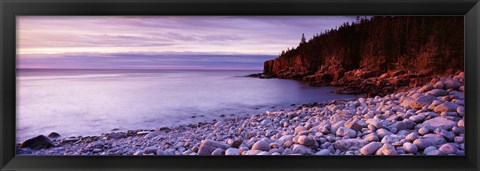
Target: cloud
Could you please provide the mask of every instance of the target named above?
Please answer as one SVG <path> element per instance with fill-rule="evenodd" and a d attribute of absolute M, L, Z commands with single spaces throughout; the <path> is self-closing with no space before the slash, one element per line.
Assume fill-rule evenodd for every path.
<path fill-rule="evenodd" d="M 77 62 L 86 68 L 89 60 L 92 66 L 98 67 L 96 62 L 105 62 L 109 65 L 115 61 L 106 60 L 110 54 L 126 66 L 129 59 L 131 65 L 143 66 L 142 62 L 153 62 L 159 65 L 158 62 L 163 60 L 165 64 L 180 65 L 177 60 L 191 60 L 190 62 L 203 62 L 187 55 L 211 55 L 202 66 L 221 65 L 216 61 L 222 61 L 229 65 L 237 65 L 231 62 L 243 63 L 256 62 L 255 66 L 263 66 L 263 61 L 240 55 L 276 56 L 283 50 L 297 46 L 303 32 L 308 39 L 314 35 L 348 22 L 354 21 L 356 17 L 346 16 L 18 16 L 17 21 L 17 45 L 18 61 L 24 66 L 40 66 L 39 62 L 49 67 L 47 59 L 54 60 L 57 65 Z M 159 54 L 184 55 L 178 59 L 164 57 L 158 58 Z M 234 57 L 216 59 L 214 55 L 227 55 L 239 55 Z M 150 54 L 158 55 L 155 60 L 148 58 Z M 128 54 L 131 56 L 119 58 L 120 54 Z M 82 56 L 72 56 L 72 54 L 82 54 Z"/>

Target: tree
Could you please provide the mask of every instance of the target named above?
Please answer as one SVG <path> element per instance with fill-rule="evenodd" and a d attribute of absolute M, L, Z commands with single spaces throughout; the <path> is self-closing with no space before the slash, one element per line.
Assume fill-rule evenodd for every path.
<path fill-rule="evenodd" d="M 306 43 L 306 39 L 304 35 L 304 33 L 302 33 L 302 36 L 300 44 L 302 44 Z"/>

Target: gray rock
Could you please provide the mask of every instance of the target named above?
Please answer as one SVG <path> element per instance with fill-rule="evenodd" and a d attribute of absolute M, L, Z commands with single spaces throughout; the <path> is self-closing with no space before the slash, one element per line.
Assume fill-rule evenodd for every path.
<path fill-rule="evenodd" d="M 425 96 L 421 96 L 416 98 L 416 99 L 409 102 L 409 106 L 414 109 L 421 109 L 425 106 L 429 106 L 432 102 L 433 101 L 437 99 L 437 97 L 431 95 L 427 95 Z"/>
<path fill-rule="evenodd" d="M 425 85 L 418 90 L 418 92 L 424 93 L 433 89 L 433 86 L 429 84 Z"/>
<path fill-rule="evenodd" d="M 457 122 L 457 126 L 461 128 L 464 128 L 464 119 L 462 119 Z"/>
<path fill-rule="evenodd" d="M 342 139 L 344 140 L 339 140 L 335 141 L 334 146 L 337 149 L 339 149 L 343 151 L 352 150 L 356 150 L 360 149 L 368 143 L 370 143 L 366 140 L 360 139 Z"/>
<path fill-rule="evenodd" d="M 293 153 L 293 151 L 289 148 L 285 149 L 282 153 L 282 155 L 289 155 Z"/>
<path fill-rule="evenodd" d="M 132 155 L 144 155 L 144 151 L 140 150 L 138 151 L 137 151 Z"/>
<path fill-rule="evenodd" d="M 455 139 L 455 134 L 452 132 L 446 131 L 448 130 L 440 129 L 440 130 L 435 132 L 440 135 L 441 135 L 448 141 L 453 141 L 454 137 Z"/>
<path fill-rule="evenodd" d="M 200 145 L 198 154 L 201 155 L 211 155 L 213 151 L 217 149 L 218 148 L 224 149 L 228 149 L 230 147 L 226 144 L 222 143 L 216 141 L 210 140 L 207 139 L 200 142 Z"/>
<path fill-rule="evenodd" d="M 256 155 L 261 152 L 263 151 L 260 150 L 250 150 L 246 151 L 247 152 L 243 155 Z"/>
<path fill-rule="evenodd" d="M 440 96 L 444 96 L 449 94 L 449 92 L 445 90 L 441 89 L 435 89 L 428 91 L 426 94 L 426 95 L 430 95 L 438 97 Z"/>
<path fill-rule="evenodd" d="M 446 103 L 441 104 L 434 108 L 434 112 L 438 113 L 447 112 L 456 112 L 458 105 L 454 103 L 448 102 L 444 102 Z"/>
<path fill-rule="evenodd" d="M 156 154 L 159 155 L 163 156 L 166 155 L 174 155 L 172 154 L 168 154 L 170 153 L 163 150 L 159 150 L 161 149 L 157 150 Z"/>
<path fill-rule="evenodd" d="M 445 143 L 445 139 L 443 138 L 426 138 L 424 139 L 418 139 L 413 142 L 419 149 L 423 149 L 429 146 L 435 146 L 440 145 Z"/>
<path fill-rule="evenodd" d="M 425 127 L 421 127 L 418 131 L 418 132 L 420 135 L 424 135 L 430 132 L 430 130 L 429 129 Z"/>
<path fill-rule="evenodd" d="M 398 130 L 403 130 L 407 129 L 407 126 L 405 122 L 403 122 L 399 121 L 401 122 L 396 122 L 394 125 L 394 127 Z"/>
<path fill-rule="evenodd" d="M 356 131 L 352 129 L 343 127 L 341 127 L 337 130 L 336 135 L 339 136 L 346 137 L 344 136 L 352 137 L 356 137 Z"/>
<path fill-rule="evenodd" d="M 448 130 L 449 130 L 456 125 L 458 124 L 453 121 L 446 119 L 448 118 L 440 117 L 435 117 L 435 118 L 425 121 L 424 123 L 419 125 L 429 129 L 429 130 L 433 130 L 437 128 L 442 128 Z"/>
<path fill-rule="evenodd" d="M 55 139 L 61 137 L 61 135 L 55 132 L 51 132 L 47 137 L 51 139 Z"/>
<path fill-rule="evenodd" d="M 314 154 L 317 155 L 330 155 L 330 151 L 327 149 L 323 149 L 321 150 Z"/>
<path fill-rule="evenodd" d="M 236 148 L 229 148 L 225 151 L 225 155 L 240 155 L 240 150 Z"/>
<path fill-rule="evenodd" d="M 147 138 L 151 138 L 156 137 L 165 133 L 164 131 L 157 131 L 159 130 L 151 132 L 150 132 L 145 135 L 144 137 Z"/>
<path fill-rule="evenodd" d="M 365 122 L 369 125 L 371 125 L 378 129 L 382 128 L 383 126 L 379 120 L 375 119 L 369 119 Z"/>
<path fill-rule="evenodd" d="M 47 148 L 54 147 L 55 145 L 50 139 L 42 135 L 39 135 L 39 136 L 29 139 L 23 142 L 19 147 L 22 148 L 28 148 L 26 147 L 33 149 L 33 150 L 37 150 Z"/>
<path fill-rule="evenodd" d="M 412 120 L 414 122 L 419 123 L 423 121 L 426 117 L 425 115 L 419 114 L 420 115 L 416 115 L 409 117 L 409 120 Z"/>
<path fill-rule="evenodd" d="M 399 142 L 400 140 L 401 139 L 397 136 L 393 134 L 391 135 L 387 135 L 383 137 L 385 138 L 382 138 L 381 142 L 385 144 L 387 143 L 390 144 L 395 142 Z"/>
<path fill-rule="evenodd" d="M 355 119 L 351 121 L 344 124 L 346 128 L 347 128 L 357 131 L 361 131 L 362 127 L 363 128 L 361 124 L 359 124 L 358 119 Z"/>
<path fill-rule="evenodd" d="M 330 132 L 332 133 L 336 133 L 339 128 L 342 127 L 343 127 L 343 125 L 347 122 L 345 121 L 340 121 L 336 123 L 331 126 L 331 128 Z"/>
<path fill-rule="evenodd" d="M 378 142 L 370 142 L 370 143 L 362 147 L 360 151 L 362 155 L 370 155 L 375 153 L 378 149 L 382 147 L 382 143 Z"/>
<path fill-rule="evenodd" d="M 298 154 L 306 155 L 305 154 L 313 155 L 313 151 L 312 149 L 302 145 L 298 144 L 294 144 L 292 149 L 293 153 Z"/>
<path fill-rule="evenodd" d="M 302 126 L 298 126 L 295 128 L 295 132 L 297 133 L 308 130 L 304 127 Z"/>
<path fill-rule="evenodd" d="M 236 138 L 232 139 L 228 139 L 227 141 L 227 145 L 228 144 L 232 147 L 237 148 L 242 144 L 243 140 L 240 138 Z"/>
<path fill-rule="evenodd" d="M 270 155 L 270 153 L 265 151 L 262 151 L 262 152 L 255 154 L 258 155 Z"/>
<path fill-rule="evenodd" d="M 434 146 L 430 146 L 426 148 L 425 148 L 423 152 L 424 155 L 425 153 L 425 155 L 432 151 L 436 150 L 438 149 Z"/>
<path fill-rule="evenodd" d="M 385 155 L 396 155 L 398 154 L 394 146 L 393 146 L 389 144 L 383 144 L 382 148 L 381 146 L 382 152 Z"/>
<path fill-rule="evenodd" d="M 369 133 L 371 134 L 367 134 L 364 138 L 366 140 L 371 142 L 374 141 L 379 141 L 379 137 L 374 133 Z"/>
<path fill-rule="evenodd" d="M 421 137 L 423 138 L 445 138 L 443 136 L 439 134 L 435 134 L 429 133 L 430 134 L 426 134 Z"/>
<path fill-rule="evenodd" d="M 412 142 L 417 139 L 419 138 L 417 133 L 413 132 L 409 134 L 404 138 L 407 140 Z"/>
<path fill-rule="evenodd" d="M 127 137 L 127 134 L 123 132 L 112 132 L 114 133 L 110 133 L 107 137 L 107 139 L 113 139 L 115 140 L 125 138 Z"/>
<path fill-rule="evenodd" d="M 299 142 L 297 143 L 307 146 L 311 146 L 315 144 L 315 140 L 311 137 L 303 135 L 301 136 L 299 136 L 297 141 Z"/>
<path fill-rule="evenodd" d="M 457 136 L 454 138 L 454 142 L 457 143 L 464 143 L 464 136 Z"/>
<path fill-rule="evenodd" d="M 441 151 L 437 150 L 433 150 L 429 152 L 425 155 L 444 155 Z"/>
<path fill-rule="evenodd" d="M 380 139 L 382 139 L 384 136 L 392 134 L 392 133 L 385 129 L 381 128 L 382 129 L 378 129 L 376 132 Z"/>
<path fill-rule="evenodd" d="M 463 133 L 463 129 L 460 128 L 456 126 L 452 128 L 452 132 L 457 135 L 459 135 Z"/>
<path fill-rule="evenodd" d="M 223 155 L 223 151 L 224 152 L 222 148 L 219 148 L 215 149 L 212 153 L 212 155 L 217 156 Z"/>
<path fill-rule="evenodd" d="M 406 152 L 411 153 L 417 153 L 418 151 L 418 149 L 416 145 L 409 142 L 407 142 L 403 144 L 403 148 Z"/>
<path fill-rule="evenodd" d="M 265 142 L 267 141 L 261 140 L 253 144 L 252 149 L 253 150 L 269 151 L 270 149 L 270 147 L 269 143 Z"/>
<path fill-rule="evenodd" d="M 447 78 L 444 82 L 445 86 L 443 87 L 446 89 L 451 89 L 456 90 L 462 86 L 461 83 L 456 80 L 451 78 Z"/>
<path fill-rule="evenodd" d="M 458 148 L 453 145 L 449 143 L 442 145 L 438 150 L 444 154 L 456 154 L 458 150 Z"/>
<path fill-rule="evenodd" d="M 148 154 L 156 154 L 158 149 L 159 148 L 153 147 L 146 147 L 144 150 L 145 153 Z"/>

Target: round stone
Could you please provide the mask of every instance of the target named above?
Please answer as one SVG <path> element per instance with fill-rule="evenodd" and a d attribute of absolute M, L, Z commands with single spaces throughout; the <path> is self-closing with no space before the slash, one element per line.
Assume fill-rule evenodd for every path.
<path fill-rule="evenodd" d="M 418 151 L 418 149 L 415 144 L 409 143 L 411 142 L 407 142 L 403 144 L 403 148 L 406 152 L 411 153 L 417 153 Z"/>
<path fill-rule="evenodd" d="M 261 140 L 253 144 L 252 149 L 253 150 L 269 151 L 270 149 L 270 147 L 269 143 L 265 142 L 267 141 Z"/>

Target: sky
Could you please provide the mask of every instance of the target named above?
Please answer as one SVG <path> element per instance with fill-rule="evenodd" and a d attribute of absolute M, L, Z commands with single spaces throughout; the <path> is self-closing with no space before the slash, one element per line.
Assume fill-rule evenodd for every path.
<path fill-rule="evenodd" d="M 84 69 L 225 69 L 245 69 L 262 70 L 264 61 L 273 59 L 279 55 L 282 50 L 298 46 L 303 32 L 308 40 L 314 35 L 341 25 L 342 23 L 355 21 L 356 16 L 17 16 L 17 68 L 61 68 Z"/>

